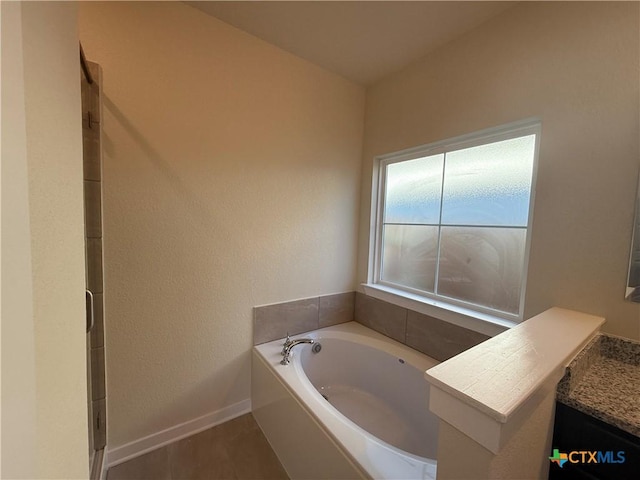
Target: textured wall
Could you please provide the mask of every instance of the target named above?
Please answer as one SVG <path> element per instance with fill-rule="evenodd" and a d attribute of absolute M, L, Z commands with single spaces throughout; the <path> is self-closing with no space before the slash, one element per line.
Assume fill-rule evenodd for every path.
<path fill-rule="evenodd" d="M 88 59 L 102 65 L 104 84 L 104 207 L 105 301 L 108 407 L 108 443 L 111 448 L 249 398 L 252 306 L 354 290 L 364 97 L 363 89 L 178 2 L 82 2 L 80 6 L 80 36 Z"/>
<path fill-rule="evenodd" d="M 71 2 L 25 2 L 8 6 L 3 3 L 2 60 L 3 173 L 2 252 L 2 417 L 2 478 L 22 478 L 71 479 L 88 477 L 87 407 L 85 342 L 82 152 L 77 24 L 77 6 Z M 12 23 L 5 33 L 5 21 Z M 11 183 L 10 190 L 5 189 L 6 181 Z"/>
<path fill-rule="evenodd" d="M 636 339 L 640 337 L 640 306 L 623 301 L 626 278 L 639 159 L 639 5 L 634 2 L 523 2 L 367 90 L 358 279 L 365 282 L 368 253 L 372 163 L 375 156 L 534 116 L 543 119 L 525 313 L 526 319 L 554 305 L 607 317 L 606 331 Z"/>
<path fill-rule="evenodd" d="M 22 30 L 22 8 L 19 2 L 1 2 L 0 6 L 1 12 L 1 65 L 2 69 L 1 98 L 2 115 L 1 132 L 1 200 L 2 204 L 1 259 L 2 282 L 0 299 L 2 320 L 1 336 L 1 398 L 2 420 L 1 424 L 2 448 L 0 478 L 29 478 L 35 476 L 36 414 L 35 348 L 34 334 L 32 273 L 26 130 Z"/>
<path fill-rule="evenodd" d="M 85 280 L 81 121 L 78 52 L 77 5 L 65 2 L 24 2 L 23 7 L 23 27 L 25 82 L 25 98 L 33 282 L 37 396 L 37 478 L 84 478 L 88 463 L 86 369 Z"/>
<path fill-rule="evenodd" d="M 518 426 L 518 430 L 512 433 L 496 456 L 491 452 L 447 422 L 440 420 L 438 443 L 438 468 L 437 479 L 442 480 L 495 479 L 547 479 L 550 465 L 548 458 L 552 445 L 553 424 L 555 409 L 555 390 L 538 399 L 536 404 Z"/>

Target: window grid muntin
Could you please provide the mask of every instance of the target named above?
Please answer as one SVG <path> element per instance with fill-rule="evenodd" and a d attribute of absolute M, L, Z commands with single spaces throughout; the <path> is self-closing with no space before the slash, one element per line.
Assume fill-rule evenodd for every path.
<path fill-rule="evenodd" d="M 375 199 L 375 226 L 372 246 L 373 251 L 371 271 L 373 283 L 393 288 L 420 296 L 462 307 L 475 311 L 511 320 L 519 320 L 523 318 L 530 248 L 532 223 L 541 128 L 539 119 L 531 119 L 462 136 L 377 157 L 377 187 L 374 191 Z M 521 137 L 535 135 L 533 152 L 527 221 L 527 225 L 469 225 L 447 224 L 446 227 L 494 228 L 511 228 L 526 229 L 523 261 L 521 267 L 522 277 L 519 302 L 519 312 L 515 314 L 468 302 L 436 293 L 427 292 L 391 282 L 382 280 L 382 257 L 384 249 L 383 240 L 386 177 L 387 165 L 400 162 L 441 154 L 445 155 L 442 186 L 443 188 L 447 153 L 468 148 Z M 439 226 L 437 267 L 433 291 L 437 292 L 441 247 L 442 223 L 425 225 Z M 443 201 L 441 197 L 440 208 L 440 222 L 442 219 Z"/>

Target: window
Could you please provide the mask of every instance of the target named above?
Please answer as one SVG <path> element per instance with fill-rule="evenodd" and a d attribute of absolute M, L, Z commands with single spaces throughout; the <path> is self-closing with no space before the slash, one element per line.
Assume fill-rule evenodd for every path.
<path fill-rule="evenodd" d="M 522 318 L 537 146 L 541 124 L 537 122 L 527 122 L 491 130 L 384 156 L 379 159 L 373 283 L 499 317 L 510 319 Z"/>

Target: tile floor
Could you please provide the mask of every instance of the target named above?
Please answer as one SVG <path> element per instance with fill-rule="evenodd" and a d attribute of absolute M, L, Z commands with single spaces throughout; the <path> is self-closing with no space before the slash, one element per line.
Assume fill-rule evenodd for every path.
<path fill-rule="evenodd" d="M 287 475 L 250 412 L 240 417 L 164 447 L 109 469 L 106 480 L 265 480 L 288 479 Z"/>

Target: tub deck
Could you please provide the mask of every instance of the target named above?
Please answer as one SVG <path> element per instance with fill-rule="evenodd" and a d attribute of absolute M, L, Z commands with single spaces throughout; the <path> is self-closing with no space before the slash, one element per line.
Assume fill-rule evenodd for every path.
<path fill-rule="evenodd" d="M 353 391 L 347 393 L 338 391 L 330 393 L 328 402 L 320 394 L 302 371 L 299 349 L 289 366 L 280 366 L 282 339 L 253 347 L 252 396 L 254 415 L 291 478 L 372 478 L 435 479 L 436 460 L 412 454 L 395 447 L 366 431 L 343 414 L 355 409 L 355 416 L 373 417 L 373 424 L 393 435 L 388 425 L 382 425 L 388 417 L 384 411 L 387 406 Z M 423 372 L 439 362 L 357 323 L 351 322 L 303 334 L 295 337 L 324 338 L 328 337 L 353 340 L 372 346 L 415 366 Z M 424 414 L 429 416 L 428 397 L 424 402 Z M 339 412 L 330 404 L 332 396 L 336 405 L 344 412 Z M 379 366 L 372 365 L 372 375 L 376 375 Z M 403 428 L 397 423 L 391 422 L 398 432 Z"/>

